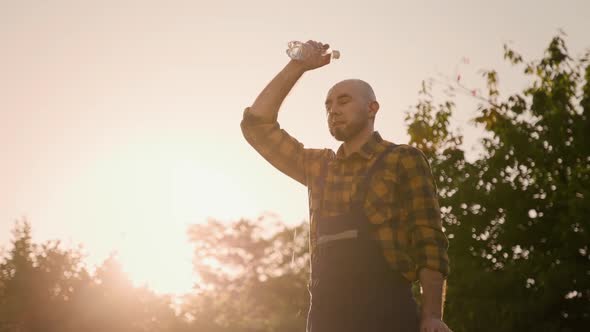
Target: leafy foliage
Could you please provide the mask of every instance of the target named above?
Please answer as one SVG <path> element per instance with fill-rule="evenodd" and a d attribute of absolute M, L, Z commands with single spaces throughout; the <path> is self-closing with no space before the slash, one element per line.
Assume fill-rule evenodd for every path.
<path fill-rule="evenodd" d="M 194 265 L 197 273 L 202 279 L 202 283 L 198 285 L 200 292 L 188 303 L 187 310 L 189 315 L 203 321 L 210 320 L 216 324 L 216 328 L 210 331 L 301 331 L 305 329 L 308 304 L 307 284 L 309 271 L 308 232 L 306 224 L 291 228 L 276 223 L 271 224 L 262 217 L 255 221 L 241 220 L 231 224 L 225 224 L 212 220 L 207 223 L 195 225 L 188 231 L 195 245 L 195 258 Z M 263 232 L 269 233 L 269 228 L 274 230 L 265 236 Z"/>
<path fill-rule="evenodd" d="M 501 98 L 497 88 L 498 80 L 496 71 L 485 71 L 487 91 L 474 122 L 490 135 L 481 140 L 483 152 L 474 162 L 468 162 L 461 147 L 462 137 L 449 129 L 449 119 L 456 106 L 451 100 L 434 106 L 430 86 L 424 84 L 420 101 L 415 110 L 407 115 L 412 144 L 422 149 L 429 157 L 438 186 L 445 226 L 451 242 L 449 250 L 453 272 L 449 279 L 447 319 L 455 331 L 487 330 L 517 331 L 524 330 L 547 331 L 579 331 L 590 322 L 590 254 L 588 249 L 590 224 L 590 71 L 588 54 L 577 60 L 571 59 L 562 36 L 557 36 L 551 42 L 543 58 L 525 63 L 522 56 L 505 46 L 505 58 L 515 65 L 524 67 L 524 73 L 533 83 L 522 92 Z"/>
<path fill-rule="evenodd" d="M 62 248 L 58 240 L 39 245 L 32 242 L 30 224 L 26 221 L 16 223 L 13 233 L 12 249 L 6 255 L 0 265 L 0 331 L 42 331 L 46 332 L 91 331 L 180 331 L 184 323 L 177 318 L 170 305 L 170 299 L 161 296 L 157 296 L 148 290 L 135 288 L 125 276 L 114 257 L 108 259 L 91 275 L 82 264 L 82 255 L 79 250 L 67 250 Z"/>

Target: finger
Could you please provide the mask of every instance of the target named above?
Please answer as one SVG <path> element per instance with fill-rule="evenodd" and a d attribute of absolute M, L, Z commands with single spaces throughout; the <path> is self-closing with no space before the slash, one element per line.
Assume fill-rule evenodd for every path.
<path fill-rule="evenodd" d="M 307 43 L 316 48 L 318 47 L 317 42 L 312 40 L 308 40 Z"/>

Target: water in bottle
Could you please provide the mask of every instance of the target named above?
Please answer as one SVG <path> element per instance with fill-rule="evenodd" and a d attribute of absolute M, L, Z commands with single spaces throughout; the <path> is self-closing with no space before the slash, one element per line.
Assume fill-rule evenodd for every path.
<path fill-rule="evenodd" d="M 309 55 L 312 50 L 312 46 L 308 44 L 297 41 L 289 41 L 288 46 L 287 53 L 290 58 L 294 60 L 301 60 L 305 58 Z M 330 51 L 326 50 L 323 54 L 331 53 L 331 59 L 340 59 L 340 52 L 336 50 L 332 50 Z"/>

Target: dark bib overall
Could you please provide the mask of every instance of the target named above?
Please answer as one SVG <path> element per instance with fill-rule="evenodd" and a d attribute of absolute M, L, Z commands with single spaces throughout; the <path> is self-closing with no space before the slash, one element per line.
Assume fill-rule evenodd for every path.
<path fill-rule="evenodd" d="M 323 217 L 320 210 L 317 222 L 317 249 L 312 262 L 312 274 L 309 288 L 311 295 L 311 303 L 308 316 L 307 332 L 418 332 L 418 309 L 411 292 L 411 284 L 398 272 L 392 269 L 384 257 L 382 249 L 378 242 L 372 238 L 371 224 L 363 211 L 363 203 L 373 174 L 382 164 L 384 156 L 396 146 L 392 145 L 385 150 L 368 170 L 359 186 L 355 197 L 353 197 L 350 211 L 337 216 Z M 320 181 L 320 189 L 323 195 L 323 185 L 326 174 L 325 164 Z"/>

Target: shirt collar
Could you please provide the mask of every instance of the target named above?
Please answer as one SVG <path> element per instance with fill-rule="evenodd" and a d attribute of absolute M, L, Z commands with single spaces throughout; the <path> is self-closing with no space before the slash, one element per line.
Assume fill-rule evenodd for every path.
<path fill-rule="evenodd" d="M 377 131 L 374 131 L 373 133 L 366 143 L 362 145 L 359 151 L 353 153 L 347 157 L 345 155 L 344 148 L 344 144 L 341 144 L 336 153 L 336 158 L 341 160 L 345 159 L 350 158 L 355 155 L 358 155 L 363 158 L 368 160 L 379 150 L 379 146 L 383 139 Z"/>

